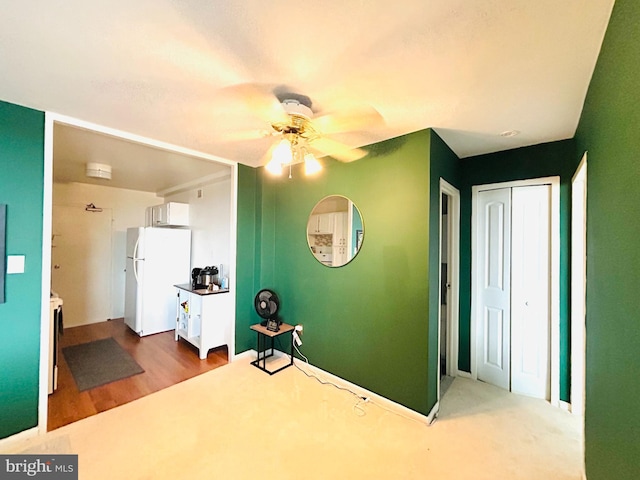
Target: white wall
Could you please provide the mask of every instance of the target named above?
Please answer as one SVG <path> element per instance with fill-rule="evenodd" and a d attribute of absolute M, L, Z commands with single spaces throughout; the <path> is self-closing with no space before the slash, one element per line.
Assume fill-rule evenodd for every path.
<path fill-rule="evenodd" d="M 192 246 L 191 263 L 192 267 L 202 267 L 214 265 L 219 267 L 223 264 L 223 274 L 228 277 L 228 272 L 230 257 L 231 193 L 231 177 L 223 177 L 215 182 L 186 191 L 165 197 L 164 202 L 177 202 L 190 203 L 189 212 L 190 228 L 192 232 Z M 203 195 L 198 199 L 198 191 Z"/>
<path fill-rule="evenodd" d="M 111 235 L 111 253 L 109 258 L 101 259 L 101 264 L 105 266 L 106 271 L 110 271 L 111 283 L 111 314 L 109 318 L 120 318 L 124 316 L 124 303 L 126 231 L 127 227 L 144 226 L 146 207 L 163 203 L 162 199 L 152 193 L 110 187 L 76 183 L 53 183 L 53 206 L 64 206 L 83 207 L 91 203 L 110 212 L 112 218 Z M 91 288 L 91 281 L 78 282 L 78 295 L 86 294 L 86 289 Z M 73 298 L 64 298 L 65 303 L 73 301 Z M 82 235 L 83 231 L 78 231 L 76 235 Z"/>

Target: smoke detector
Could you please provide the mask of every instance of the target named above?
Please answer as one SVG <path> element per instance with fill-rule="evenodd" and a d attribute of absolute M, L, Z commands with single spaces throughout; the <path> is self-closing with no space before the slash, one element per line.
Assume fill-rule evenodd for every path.
<path fill-rule="evenodd" d="M 87 163 L 86 168 L 86 176 L 88 177 L 104 179 L 110 180 L 112 178 L 111 171 L 111 166 L 106 164 L 94 163 Z"/>

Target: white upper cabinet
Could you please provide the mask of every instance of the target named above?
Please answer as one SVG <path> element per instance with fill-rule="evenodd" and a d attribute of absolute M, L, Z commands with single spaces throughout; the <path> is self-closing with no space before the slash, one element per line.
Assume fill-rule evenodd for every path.
<path fill-rule="evenodd" d="M 164 204 L 148 207 L 145 215 L 147 226 L 153 226 L 157 227 L 166 226 L 189 226 L 189 204 L 174 202 L 169 202 Z"/>
<path fill-rule="evenodd" d="M 309 220 L 308 227 L 308 234 L 312 235 L 321 234 L 334 234 L 334 223 L 335 213 L 324 213 L 322 214 L 317 214 L 311 215 Z"/>

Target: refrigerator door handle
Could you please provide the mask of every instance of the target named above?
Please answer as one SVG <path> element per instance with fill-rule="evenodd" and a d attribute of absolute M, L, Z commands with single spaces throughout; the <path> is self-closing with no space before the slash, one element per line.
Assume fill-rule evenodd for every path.
<path fill-rule="evenodd" d="M 140 238 L 138 237 L 135 244 L 133 254 L 133 266 L 134 274 L 136 281 L 136 283 L 139 283 L 138 271 L 137 266 L 137 262 L 145 259 L 141 259 L 137 258 L 137 253 L 139 245 Z"/>

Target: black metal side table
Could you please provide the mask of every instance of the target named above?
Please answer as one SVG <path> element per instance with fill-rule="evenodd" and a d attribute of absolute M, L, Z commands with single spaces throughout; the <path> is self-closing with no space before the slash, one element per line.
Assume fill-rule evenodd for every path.
<path fill-rule="evenodd" d="M 251 362 L 251 364 L 263 371 L 272 375 L 292 365 L 293 365 L 293 332 L 296 327 L 282 322 L 278 331 L 269 331 L 266 327 L 259 324 L 252 325 L 250 328 L 257 332 L 257 359 Z M 283 366 L 275 370 L 271 371 L 266 368 L 266 359 L 274 355 L 274 338 L 287 333 L 291 336 L 291 341 L 290 362 Z M 267 339 L 270 339 L 270 347 L 267 347 Z M 270 353 L 266 355 L 268 349 Z"/>

